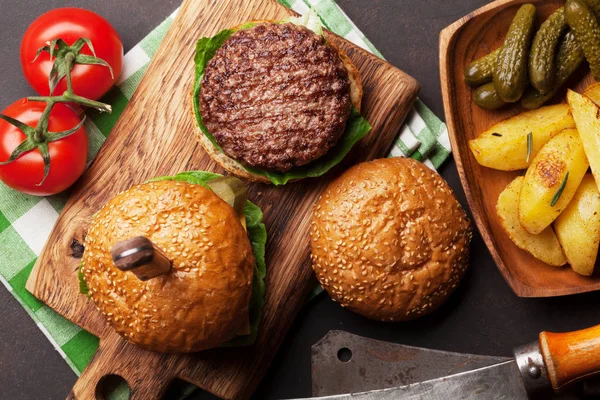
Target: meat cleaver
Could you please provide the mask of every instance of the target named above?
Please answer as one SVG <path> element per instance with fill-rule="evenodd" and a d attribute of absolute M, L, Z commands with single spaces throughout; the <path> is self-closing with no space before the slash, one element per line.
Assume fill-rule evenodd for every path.
<path fill-rule="evenodd" d="M 562 334 L 542 332 L 538 342 L 516 348 L 514 352 L 514 358 L 509 358 L 455 353 L 419 348 L 369 339 L 341 331 L 331 331 L 312 347 L 313 399 L 342 400 L 358 400 L 417 399 L 421 400 L 462 399 L 500 399 L 504 400 L 549 399 L 564 400 L 587 399 L 600 399 L 600 385 L 598 380 L 585 379 L 600 372 L 600 325 L 584 330 Z M 584 379 L 584 384 L 573 384 Z M 566 388 L 570 391 L 559 394 Z"/>

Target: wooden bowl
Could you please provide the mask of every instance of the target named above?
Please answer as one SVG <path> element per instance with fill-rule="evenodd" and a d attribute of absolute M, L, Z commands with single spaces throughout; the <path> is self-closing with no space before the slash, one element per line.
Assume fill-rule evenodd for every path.
<path fill-rule="evenodd" d="M 498 0 L 475 11 L 444 29 L 440 35 L 440 74 L 445 115 L 455 160 L 461 181 L 476 224 L 501 273 L 514 292 L 521 297 L 543 297 L 567 295 L 592 291 L 600 289 L 600 268 L 597 262 L 595 276 L 585 278 L 572 271 L 568 265 L 558 268 L 550 266 L 536 259 L 525 251 L 518 248 L 509 238 L 501 226 L 495 207 L 499 195 L 509 182 L 519 175 L 521 171 L 509 172 L 495 170 L 478 165 L 468 146 L 468 141 L 499 121 L 524 111 L 517 103 L 500 110 L 488 111 L 478 108 L 473 101 L 473 89 L 463 81 L 463 72 L 466 65 L 500 46 L 518 8 L 525 3 L 533 3 L 537 8 L 536 16 L 538 25 L 565 2 L 553 0 L 526 1 L 522 0 Z M 580 92 L 592 81 L 587 65 L 576 72 L 567 86 Z M 563 101 L 566 88 L 558 94 L 553 102 Z"/>

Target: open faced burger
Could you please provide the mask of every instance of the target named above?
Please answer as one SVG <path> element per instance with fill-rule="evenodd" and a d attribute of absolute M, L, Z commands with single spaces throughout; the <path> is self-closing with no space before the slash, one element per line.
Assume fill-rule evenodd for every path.
<path fill-rule="evenodd" d="M 264 252 L 266 233 L 260 209 L 247 200 L 247 190 L 239 179 L 199 171 L 179 174 L 173 177 L 165 177 L 135 186 L 121 193 L 105 204 L 94 216 L 86 237 L 81 273 L 82 285 L 106 320 L 118 333 L 131 342 L 148 350 L 164 352 L 194 352 L 224 345 L 250 345 L 256 337 L 263 302 L 265 269 Z"/>
<path fill-rule="evenodd" d="M 357 69 L 343 52 L 325 39 L 317 16 L 313 14 L 307 19 L 291 18 L 285 21 L 254 21 L 235 28 L 223 30 L 213 37 L 199 39 L 196 52 L 196 78 L 193 103 L 198 128 L 197 133 L 198 140 L 215 161 L 234 175 L 255 181 L 269 182 L 278 185 L 302 178 L 320 176 L 342 160 L 356 142 L 366 135 L 371 126 L 360 114 L 362 91 L 361 77 Z"/>

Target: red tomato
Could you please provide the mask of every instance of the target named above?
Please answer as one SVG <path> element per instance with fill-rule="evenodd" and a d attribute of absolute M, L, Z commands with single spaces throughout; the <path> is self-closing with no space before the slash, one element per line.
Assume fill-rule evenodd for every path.
<path fill-rule="evenodd" d="M 44 162 L 39 150 L 35 149 L 23 154 L 11 163 L 0 166 L 0 178 L 7 186 L 25 193 L 43 196 L 55 194 L 65 190 L 75 182 L 84 171 L 86 163 L 88 144 L 87 134 L 83 126 L 74 133 L 62 139 L 49 143 L 50 169 L 47 178 L 41 186 L 36 186 L 43 180 Z M 45 107 L 45 102 L 30 102 L 26 99 L 20 99 L 1 112 L 30 126 L 35 127 Z M 0 161 L 7 161 L 13 151 L 22 141 L 26 139 L 26 135 L 17 128 L 5 121 L 0 119 Z M 49 130 L 53 132 L 65 131 L 76 126 L 81 120 L 73 110 L 64 104 L 56 104 L 51 112 L 49 122 Z"/>
<path fill-rule="evenodd" d="M 123 56 L 123 45 L 117 32 L 104 18 L 88 10 L 77 8 L 60 8 L 49 11 L 37 18 L 27 29 L 21 43 L 20 55 L 21 63 L 25 77 L 30 84 L 40 95 L 45 96 L 49 95 L 48 76 L 51 70 L 53 62 L 45 51 L 34 61 L 38 49 L 46 45 L 48 41 L 61 38 L 70 46 L 81 38 L 90 39 L 97 56 L 107 62 L 113 69 L 114 78 L 112 78 L 109 70 L 106 66 L 77 64 L 71 71 L 74 94 L 94 100 L 98 100 L 104 94 L 114 85 L 122 70 Z M 66 90 L 66 83 L 64 78 L 57 87 L 53 94 L 60 95 Z M 93 55 L 86 44 L 81 51 L 81 54 Z"/>

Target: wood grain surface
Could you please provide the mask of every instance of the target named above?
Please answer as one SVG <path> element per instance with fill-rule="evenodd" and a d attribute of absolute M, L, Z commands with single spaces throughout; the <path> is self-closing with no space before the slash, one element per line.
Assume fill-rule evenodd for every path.
<path fill-rule="evenodd" d="M 27 287 L 36 296 L 65 317 L 101 338 L 99 350 L 74 387 L 70 397 L 84 399 L 93 398 L 97 381 L 104 375 L 115 373 L 127 378 L 133 399 L 158 398 L 173 377 L 181 377 L 223 398 L 240 399 L 249 397 L 263 375 L 311 286 L 312 271 L 309 260 L 308 239 L 309 218 L 312 205 L 325 185 L 341 168 L 320 179 L 307 180 L 282 187 L 251 184 L 249 198 L 263 209 L 269 238 L 266 251 L 268 270 L 266 280 L 266 303 L 256 344 L 246 349 L 221 349 L 190 355 L 157 354 L 139 349 L 123 341 L 106 324 L 91 302 L 78 293 L 77 269 L 79 260 L 72 258 L 69 247 L 73 239 L 82 241 L 92 216 L 107 200 L 134 184 L 156 176 L 174 174 L 180 171 L 201 169 L 221 172 L 195 141 L 193 120 L 190 110 L 195 42 L 202 36 L 211 36 L 225 28 L 256 19 L 281 19 L 292 13 L 273 0 L 231 1 L 186 0 L 136 92 L 94 162 L 76 186 L 32 272 Z M 364 89 L 362 112 L 374 127 L 371 133 L 359 143 L 344 164 L 385 156 L 419 89 L 416 81 L 398 69 L 331 33 L 327 33 L 327 39 L 337 44 L 348 54 L 362 74 Z"/>
<path fill-rule="evenodd" d="M 600 325 L 572 332 L 560 333 L 542 332 L 539 337 L 540 348 L 548 371 L 548 376 L 555 391 L 558 391 L 566 386 L 586 378 L 600 374 Z"/>
<path fill-rule="evenodd" d="M 477 163 L 468 146 L 468 142 L 497 122 L 524 111 L 517 103 L 495 111 L 482 110 L 473 103 L 473 89 L 464 83 L 463 72 L 466 65 L 500 46 L 516 12 L 523 3 L 533 3 L 536 7 L 536 21 L 537 27 L 555 10 L 565 2 L 554 0 L 498 0 L 471 13 L 443 30 L 440 35 L 440 69 L 442 93 L 446 119 L 458 172 L 475 221 L 484 240 L 502 275 L 517 295 L 523 297 L 545 297 L 587 292 L 600 289 L 600 268 L 596 266 L 596 273 L 591 277 L 584 277 L 573 272 L 568 265 L 560 268 L 548 266 L 514 244 L 503 230 L 495 208 L 499 194 L 520 172 L 499 171 L 481 166 Z M 581 92 L 591 81 L 587 66 L 582 66 L 581 70 L 576 72 L 566 86 Z M 561 102 L 567 88 L 559 92 L 553 102 Z"/>

